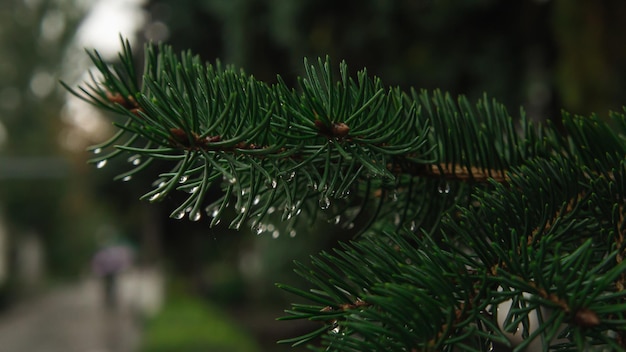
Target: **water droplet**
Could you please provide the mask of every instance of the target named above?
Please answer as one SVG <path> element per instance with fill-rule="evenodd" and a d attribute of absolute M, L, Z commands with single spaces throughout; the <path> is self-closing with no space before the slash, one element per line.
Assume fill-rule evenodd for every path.
<path fill-rule="evenodd" d="M 235 224 L 233 228 L 233 229 L 238 230 L 241 228 L 243 221 L 243 219 L 240 220 L 236 223 Z"/>
<path fill-rule="evenodd" d="M 123 182 L 127 182 L 131 180 L 132 178 L 132 176 L 130 175 L 128 175 L 123 178 L 122 179 Z"/>
<path fill-rule="evenodd" d="M 152 195 L 149 199 L 150 203 L 151 202 L 158 200 L 161 196 L 161 193 L 156 193 Z"/>
<path fill-rule="evenodd" d="M 264 228 L 263 224 L 256 224 L 252 227 L 252 231 L 257 235 L 258 235 L 262 234 L 265 228 Z"/>
<path fill-rule="evenodd" d="M 178 182 L 182 184 L 183 183 L 184 183 L 188 180 L 188 176 L 186 175 L 184 175 L 180 177 Z"/>
<path fill-rule="evenodd" d="M 345 227 L 347 229 L 353 229 L 355 225 L 354 222 L 352 222 L 348 223 Z"/>
<path fill-rule="evenodd" d="M 196 193 L 199 189 L 200 187 L 198 186 L 196 186 L 192 188 L 189 192 L 190 193 Z"/>
<path fill-rule="evenodd" d="M 102 152 L 102 148 L 97 148 L 93 150 L 93 153 L 96 154 L 100 154 Z"/>
<path fill-rule="evenodd" d="M 240 213 L 245 213 L 247 210 L 248 209 L 244 206 L 242 206 L 240 210 Z"/>
<path fill-rule="evenodd" d="M 99 169 L 104 167 L 107 163 L 107 159 L 102 159 L 104 160 L 100 160 L 96 165 L 96 169 L 97 168 Z"/>
<path fill-rule="evenodd" d="M 261 199 L 259 195 L 255 196 L 255 197 L 252 204 L 254 205 L 258 205 L 259 204 Z"/>
<path fill-rule="evenodd" d="M 127 159 L 128 162 L 133 164 L 134 165 L 139 165 L 141 163 L 141 159 L 140 155 L 136 155 L 138 154 L 132 156 Z"/>
<path fill-rule="evenodd" d="M 190 213 L 189 215 L 189 219 L 192 221 L 199 221 L 201 218 L 201 213 L 198 211 L 194 212 L 196 213 Z"/>
<path fill-rule="evenodd" d="M 179 211 L 177 212 L 172 215 L 172 218 L 177 219 L 182 219 L 184 217 L 185 213 L 184 211 Z"/>
<path fill-rule="evenodd" d="M 158 185 L 158 188 L 163 188 L 166 184 L 166 182 L 165 181 L 161 181 Z"/>
<path fill-rule="evenodd" d="M 336 215 L 336 216 L 332 218 L 330 222 L 333 224 L 338 225 L 341 220 L 341 215 Z"/>
<path fill-rule="evenodd" d="M 297 172 L 293 171 L 288 175 L 287 174 L 286 181 L 288 182 L 292 181 L 295 177 L 296 173 Z"/>
<path fill-rule="evenodd" d="M 272 238 L 276 239 L 277 238 L 279 237 L 280 233 L 278 230 L 274 230 L 272 233 Z"/>
<path fill-rule="evenodd" d="M 231 184 L 233 184 L 237 183 L 237 178 L 233 176 L 227 177 L 227 175 L 224 175 L 223 178 L 223 180 Z"/>
<path fill-rule="evenodd" d="M 291 229 L 289 233 L 289 236 L 293 238 L 294 237 L 295 237 L 297 233 L 295 229 Z"/>
<path fill-rule="evenodd" d="M 320 208 L 324 210 L 329 208 L 331 204 L 330 200 L 327 195 L 326 197 L 325 195 L 319 199 L 319 204 Z"/>
<path fill-rule="evenodd" d="M 442 194 L 446 194 L 450 193 L 450 185 L 448 182 L 444 182 L 444 183 L 439 185 L 438 190 L 439 193 Z"/>
<path fill-rule="evenodd" d="M 267 227 L 267 231 L 274 231 L 276 229 L 274 225 L 275 224 L 268 224 Z"/>
<path fill-rule="evenodd" d="M 219 208 L 216 207 L 212 212 L 211 215 L 213 218 L 217 217 L 219 214 Z"/>
<path fill-rule="evenodd" d="M 250 192 L 250 188 L 243 188 L 241 191 L 241 196 L 244 196 Z"/>
<path fill-rule="evenodd" d="M 270 206 L 267 211 L 268 214 L 271 214 L 275 212 L 276 211 L 276 207 L 272 206 Z"/>
<path fill-rule="evenodd" d="M 270 185 L 272 189 L 273 187 L 273 189 L 277 188 L 277 181 L 276 179 L 272 179 Z"/>
<path fill-rule="evenodd" d="M 337 334 L 341 332 L 340 326 L 339 325 L 335 323 L 330 331 L 332 333 Z"/>
<path fill-rule="evenodd" d="M 317 191 L 318 189 L 318 185 L 317 183 L 313 183 L 311 186 L 313 190 Z"/>
<path fill-rule="evenodd" d="M 417 225 L 415 221 L 413 221 L 415 220 L 411 221 L 410 226 L 410 230 L 411 232 L 415 232 L 417 229 Z"/>

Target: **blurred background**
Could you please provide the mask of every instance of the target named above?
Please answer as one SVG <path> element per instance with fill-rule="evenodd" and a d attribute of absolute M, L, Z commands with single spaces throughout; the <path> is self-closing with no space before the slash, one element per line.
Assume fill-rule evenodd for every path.
<path fill-rule="evenodd" d="M 301 0 L 3 0 L 0 4 L 0 344 L 4 351 L 100 351 L 268 351 L 295 350 L 274 343 L 316 327 L 301 323 L 275 321 L 294 298 L 273 287 L 276 282 L 306 287 L 293 272 L 293 260 L 307 261 L 308 256 L 351 236 L 344 230 L 338 231 L 324 223 L 291 234 L 281 233 L 280 224 L 260 235 L 210 227 L 203 221 L 172 220 L 167 217 L 178 200 L 176 196 L 155 205 L 137 199 L 151 187 L 152 177 L 113 182 L 114 176 L 128 169 L 123 160 L 98 169 L 86 162 L 93 155 L 85 149 L 108 138 L 114 131 L 109 118 L 69 95 L 58 83 L 59 79 L 74 87 L 86 78 L 91 65 L 83 48 L 96 49 L 113 63 L 120 48 L 119 34 L 129 39 L 140 57 L 144 42 L 165 42 L 180 50 L 189 49 L 206 60 L 238 65 L 258 78 L 272 82 L 278 73 L 291 83 L 302 70 L 303 58 L 329 55 L 336 62 L 345 59 L 353 72 L 366 67 L 371 74 L 380 76 L 387 85 L 444 90 L 476 99 L 486 93 L 504 103 L 512 115 L 518 115 L 520 105 L 532 120 L 558 119 L 561 108 L 580 115 L 595 112 L 605 117 L 610 110 L 622 110 L 626 88 L 626 2 L 618 0 L 431 1 L 425 0 Z M 121 270 L 114 282 L 107 273 Z"/>

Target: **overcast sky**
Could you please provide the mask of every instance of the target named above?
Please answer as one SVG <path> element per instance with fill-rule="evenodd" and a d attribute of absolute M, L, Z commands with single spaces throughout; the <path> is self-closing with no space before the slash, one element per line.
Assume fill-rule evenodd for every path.
<path fill-rule="evenodd" d="M 70 50 L 67 70 L 74 71 L 65 73 L 77 80 L 76 85 L 82 84 L 85 80 L 90 81 L 88 70 L 95 71 L 82 48 L 97 50 L 104 59 L 114 59 L 121 50 L 120 35 L 132 42 L 138 29 L 144 26 L 146 19 L 146 15 L 141 6 L 145 0 L 97 0 L 88 3 L 91 8 L 78 30 L 74 48 Z M 70 94 L 67 94 L 66 102 L 62 117 L 67 126 L 60 134 L 59 141 L 64 148 L 79 152 L 83 151 L 87 146 L 101 142 L 107 138 L 112 133 L 110 121 L 103 117 L 100 111 Z"/>
<path fill-rule="evenodd" d="M 78 37 L 79 45 L 96 49 L 105 57 L 113 57 L 120 51 L 120 43 L 119 36 L 120 34 L 126 38 L 132 39 L 137 29 L 143 26 L 146 20 L 146 15 L 141 7 L 145 0 L 96 0 L 94 4 L 79 30 Z"/>

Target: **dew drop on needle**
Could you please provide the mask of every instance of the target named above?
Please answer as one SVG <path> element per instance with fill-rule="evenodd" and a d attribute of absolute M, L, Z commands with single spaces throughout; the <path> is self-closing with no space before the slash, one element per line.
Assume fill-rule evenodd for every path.
<path fill-rule="evenodd" d="M 199 221 L 201 217 L 201 213 L 198 211 L 194 212 L 196 213 L 190 213 L 189 215 L 189 219 L 192 221 Z"/>
<path fill-rule="evenodd" d="M 319 199 L 319 204 L 320 208 L 324 210 L 329 208 L 331 203 L 329 198 L 327 197 L 329 196 L 324 196 Z"/>

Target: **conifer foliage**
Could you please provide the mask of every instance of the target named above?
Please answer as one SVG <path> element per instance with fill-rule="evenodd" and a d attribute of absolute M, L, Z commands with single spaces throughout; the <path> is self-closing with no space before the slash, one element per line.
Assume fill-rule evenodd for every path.
<path fill-rule="evenodd" d="M 176 54 L 167 46 L 147 45 L 143 74 L 139 75 L 129 44 L 125 42 L 117 65 L 105 63 L 96 52 L 89 53 L 98 71 L 82 87 L 66 89 L 96 106 L 114 113 L 119 132 L 110 140 L 93 148 L 93 163 L 99 168 L 112 159 L 127 159 L 131 168 L 117 177 L 125 181 L 158 159 L 171 169 L 155 176 L 154 188 L 142 197 L 154 203 L 173 192 L 183 192 L 187 198 L 170 213 L 172 218 L 206 219 L 212 227 L 224 219 L 225 208 L 235 208 L 237 216 L 228 220 L 232 229 L 247 226 L 260 233 L 272 222 L 294 232 L 300 221 L 328 220 L 347 228 L 358 227 L 359 236 L 331 251 L 320 252 L 308 263 L 296 263 L 296 271 L 311 283 L 308 289 L 279 284 L 280 288 L 307 299 L 308 304 L 293 304 L 282 319 L 307 319 L 319 322 L 319 329 L 282 342 L 330 351 L 489 351 L 496 344 L 522 351 L 539 338 L 545 351 L 626 350 L 626 210 L 626 120 L 623 113 L 612 113 L 608 123 L 595 116 L 562 115 L 563 132 L 549 123 L 538 125 L 527 120 L 522 110 L 514 119 L 500 103 L 485 96 L 476 103 L 444 93 L 390 88 L 363 70 L 351 76 L 345 63 L 333 64 L 328 58 L 305 62 L 305 73 L 292 88 L 279 77 L 273 83 L 262 82 L 234 67 L 205 63 L 188 52 Z M 206 197 L 210 188 L 221 187 L 223 196 L 217 200 Z M 512 344 L 510 336 L 520 336 L 522 343 Z"/>

